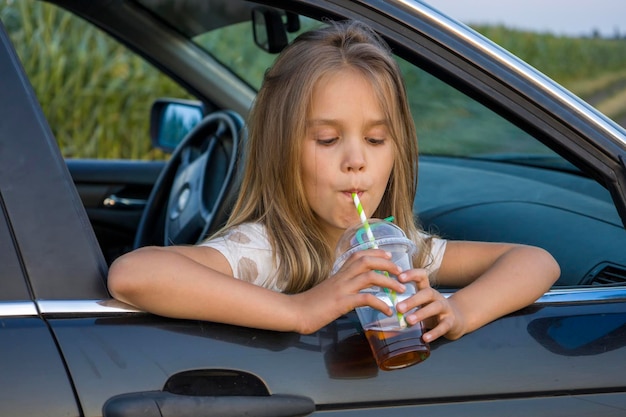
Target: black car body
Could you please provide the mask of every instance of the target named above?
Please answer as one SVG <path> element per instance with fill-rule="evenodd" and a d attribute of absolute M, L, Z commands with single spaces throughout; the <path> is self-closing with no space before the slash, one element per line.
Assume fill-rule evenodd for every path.
<path fill-rule="evenodd" d="M 416 1 L 270 1 L 264 3 L 315 20 L 325 18 L 356 18 L 372 25 L 390 44 L 397 55 L 469 101 L 478 103 L 549 151 L 545 157 L 520 152 L 483 155 L 447 155 L 422 149 L 416 210 L 425 228 L 450 238 L 523 242 L 547 248 L 561 264 L 562 275 L 554 288 L 528 308 L 502 318 L 454 342 L 435 341 L 430 359 L 408 369 L 386 372 L 377 369 L 354 314 L 347 315 L 312 335 L 272 332 L 206 322 L 169 319 L 137 311 L 111 299 L 106 287 L 107 266 L 114 255 L 137 245 L 136 231 L 142 228 L 144 204 L 156 198 L 162 207 L 168 198 L 149 195 L 166 164 L 162 161 L 64 159 L 6 31 L 0 27 L 0 370 L 0 416 L 262 415 L 459 416 L 622 416 L 626 411 L 626 165 L 626 132 L 584 102 L 463 25 Z M 228 71 L 190 39 L 210 24 L 208 13 L 249 21 L 255 3 L 234 1 L 100 1 L 60 0 L 52 2 L 102 29 L 161 70 L 194 96 L 207 114 L 226 109 L 245 115 L 254 96 L 254 87 Z M 164 243 L 161 236 L 148 233 L 140 243 Z M 500 141 L 495 130 L 489 140 Z"/>

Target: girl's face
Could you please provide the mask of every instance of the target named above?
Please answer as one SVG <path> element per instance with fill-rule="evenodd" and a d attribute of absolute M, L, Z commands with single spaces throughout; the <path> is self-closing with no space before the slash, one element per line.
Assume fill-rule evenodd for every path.
<path fill-rule="evenodd" d="M 302 174 L 305 194 L 308 203 L 324 228 L 331 243 L 336 242 L 343 231 L 348 227 L 360 221 L 351 194 L 357 191 L 367 217 L 371 216 L 379 204 L 385 191 L 394 162 L 394 145 L 389 126 L 372 87 L 364 76 L 351 68 L 322 77 L 313 91 L 312 104 L 307 119 L 306 135 L 302 149 Z"/>

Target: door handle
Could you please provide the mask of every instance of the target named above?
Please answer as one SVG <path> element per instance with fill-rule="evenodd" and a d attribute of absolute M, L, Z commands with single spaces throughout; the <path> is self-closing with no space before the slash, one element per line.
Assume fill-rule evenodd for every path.
<path fill-rule="evenodd" d="M 162 391 L 150 391 L 135 393 L 123 394 L 110 398 L 103 406 L 103 417 L 133 417 L 137 416 L 148 417 L 232 417 L 244 415 L 258 417 L 292 417 L 309 415 L 315 411 L 315 403 L 310 398 L 301 396 L 279 394 L 266 396 L 196 396 L 180 395 Z"/>
<path fill-rule="evenodd" d="M 127 198 L 120 197 L 114 194 L 104 199 L 102 203 L 103 206 L 108 208 L 123 209 L 142 209 L 147 205 L 147 200 L 143 199 Z"/>

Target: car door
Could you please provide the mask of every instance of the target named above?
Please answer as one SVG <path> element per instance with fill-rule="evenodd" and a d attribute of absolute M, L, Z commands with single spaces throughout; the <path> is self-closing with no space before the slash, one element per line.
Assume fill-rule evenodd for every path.
<path fill-rule="evenodd" d="M 91 310 L 76 311 L 71 304 L 58 303 L 49 320 L 67 360 L 85 415 L 98 415 L 102 407 L 113 415 L 142 415 L 137 411 L 160 407 L 163 414 L 207 415 L 219 409 L 243 410 L 251 415 L 307 415 L 315 410 L 320 415 L 340 415 L 397 416 L 404 415 L 455 416 L 502 415 L 503 410 L 512 410 L 518 415 L 617 416 L 626 399 L 619 388 L 623 378 L 615 369 L 624 357 L 624 314 L 619 305 L 565 306 L 534 307 L 491 324 L 455 342 L 438 341 L 433 344 L 431 357 L 419 365 L 403 370 L 388 372 L 378 370 L 353 314 L 338 320 L 315 334 L 307 336 L 263 331 L 215 324 L 163 319 L 139 314 L 120 317 Z M 64 314 L 69 316 L 88 313 L 96 316 L 91 318 L 61 318 Z"/>
<path fill-rule="evenodd" d="M 0 415 L 7 416 L 25 415 L 34 416 L 79 416 L 79 409 L 62 359 L 49 328 L 38 312 L 35 304 L 31 298 L 19 256 L 19 249 L 15 246 L 10 225 L 8 221 L 7 204 L 11 205 L 13 196 L 0 194 L 0 225 L 0 294 Z M 19 135 L 15 131 L 10 135 L 11 128 L 4 125 L 0 127 L 0 138 L 12 137 L 16 139 Z M 3 74 L 7 74 L 5 63 L 5 49 L 0 50 L 0 68 Z M 5 176 L 0 179 L 0 189 L 6 189 Z M 7 108 L 0 99 L 0 108 L 5 116 Z M 3 166 L 7 163 L 0 155 L 0 160 Z"/>
<path fill-rule="evenodd" d="M 199 321 L 168 319 L 134 310 L 111 299 L 105 288 L 106 264 L 70 174 L 6 38 L 2 36 L 8 68 L 2 67 L 3 83 L 22 86 L 11 90 L 22 99 L 3 95 L 1 115 L 11 115 L 11 124 L 2 119 L 1 186 L 3 220 L 0 224 L 0 243 L 12 242 L 1 256 L 4 281 L 14 282 L 10 302 L 24 301 L 34 309 L 18 314 L 21 326 L 1 335 L 14 337 L 29 324 L 36 323 L 42 341 L 39 362 L 28 361 L 13 351 L 7 355 L 10 372 L 0 373 L 0 383 L 7 388 L 20 378 L 56 403 L 70 404 L 57 414 L 90 416 L 117 415 L 204 415 L 233 413 L 259 415 L 361 415 L 370 416 L 431 415 L 525 415 L 614 416 L 622 413 L 626 403 L 622 370 L 626 308 L 623 287 L 551 291 L 536 304 L 494 322 L 452 343 L 441 339 L 432 344 L 432 355 L 424 363 L 402 370 L 383 372 L 376 368 L 354 314 L 348 314 L 311 335 L 265 331 Z M 34 402 L 30 396 L 9 409 L 13 415 L 26 415 Z M 52 369 L 52 379 L 41 379 L 40 370 Z M 30 349 L 29 342 L 15 347 Z M 21 321 L 30 314 L 35 321 Z M 67 397 L 70 391 L 75 397 L 74 403 Z M 7 392 L 26 393 L 25 388 Z M 11 140 L 17 131 L 21 140 Z"/>
<path fill-rule="evenodd" d="M 203 410 L 226 404 L 225 408 L 248 405 L 251 412 L 267 411 L 269 415 L 280 415 L 269 403 L 286 408 L 289 403 L 303 407 L 285 412 L 305 414 L 313 401 L 317 415 L 340 415 L 502 415 L 505 409 L 521 415 L 616 415 L 625 402 L 622 373 L 614 369 L 624 354 L 625 305 L 623 288 L 617 288 L 553 291 L 534 305 L 494 322 L 454 342 L 442 340 L 433 343 L 431 357 L 422 364 L 403 370 L 384 373 L 374 366 L 355 316 L 351 313 L 312 335 L 269 332 L 210 323 L 160 319 L 135 313 L 90 319 L 57 318 L 52 324 L 67 356 L 78 386 L 86 387 L 85 398 L 97 392 L 100 397 L 84 408 L 96 411 L 104 400 L 109 408 L 130 410 L 148 401 L 191 411 L 196 404 Z M 433 54 L 433 62 L 442 57 L 451 60 L 446 67 L 467 75 L 461 69 L 471 66 L 449 55 L 449 49 L 420 39 L 401 36 L 400 24 L 388 23 L 395 29 L 387 32 L 400 46 Z M 493 98 L 510 113 L 517 111 L 529 120 L 545 111 L 507 89 Z M 86 351 L 107 351 L 109 355 L 81 356 L 78 348 L 72 344 L 87 328 L 93 336 Z M 355 5 L 349 10 L 341 10 L 347 17 L 373 18 L 365 11 L 374 8 Z M 498 84 L 486 76 L 475 75 L 473 88 L 489 90 Z M 105 375 L 116 383 L 88 385 L 97 375 Z M 563 134 L 560 127 L 555 122 L 550 133 L 556 136 Z M 268 405 L 249 401 L 248 397 L 261 397 Z M 197 401 L 188 401 L 185 396 L 195 396 Z M 85 363 L 95 364 L 90 370 Z M 591 157 L 586 165 L 593 166 Z"/>

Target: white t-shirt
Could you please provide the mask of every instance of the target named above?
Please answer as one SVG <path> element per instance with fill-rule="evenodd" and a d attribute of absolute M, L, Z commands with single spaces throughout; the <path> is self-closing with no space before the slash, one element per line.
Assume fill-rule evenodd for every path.
<path fill-rule="evenodd" d="M 257 223 L 245 223 L 229 230 L 225 235 L 202 242 L 199 246 L 205 246 L 213 248 L 223 254 L 229 263 L 235 277 L 275 291 L 282 291 L 281 285 L 276 282 L 278 265 L 274 263 L 271 246 L 264 225 Z M 446 240 L 433 237 L 430 255 L 425 268 L 431 276 L 440 268 L 446 245 Z"/>

